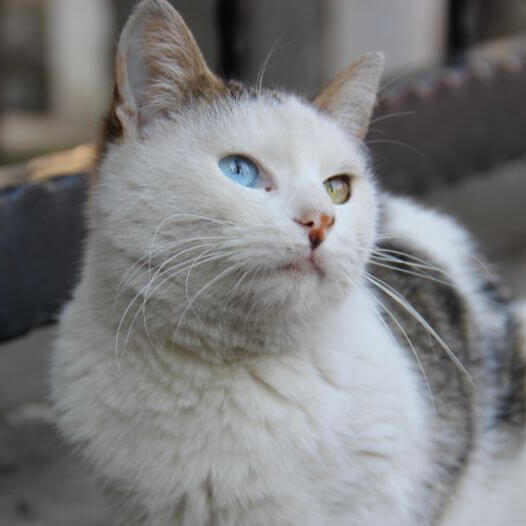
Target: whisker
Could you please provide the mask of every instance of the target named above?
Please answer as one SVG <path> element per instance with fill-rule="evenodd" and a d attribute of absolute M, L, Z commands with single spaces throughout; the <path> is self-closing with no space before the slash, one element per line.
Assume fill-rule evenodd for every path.
<path fill-rule="evenodd" d="M 189 265 L 183 268 L 178 270 L 175 274 L 170 274 L 169 273 L 180 265 L 182 264 L 180 263 L 163 271 L 163 275 L 169 275 L 156 285 L 149 294 L 150 298 L 156 291 L 168 281 L 172 280 L 174 276 L 181 274 L 185 272 L 189 269 Z M 229 256 L 234 255 L 243 251 L 243 249 L 240 249 L 236 251 L 218 251 L 214 253 L 209 255 L 206 259 L 201 260 L 196 266 L 200 266 L 206 263 L 210 263 L 214 261 L 220 260 Z M 194 262 L 194 258 L 190 260 L 186 260 L 183 264 Z"/>
<path fill-rule="evenodd" d="M 256 90 L 258 95 L 262 94 L 261 93 L 264 75 L 267 69 L 270 60 L 273 55 L 279 48 L 281 44 L 280 42 L 285 34 L 282 34 L 275 40 L 270 50 L 264 60 L 261 67 L 257 77 L 256 86 Z"/>
<path fill-rule="evenodd" d="M 427 270 L 435 272 L 442 274 L 446 273 L 440 269 L 436 267 L 431 266 L 417 263 L 413 261 L 407 261 L 399 258 L 395 256 L 383 255 L 377 255 L 374 251 L 369 258 L 381 262 L 389 264 L 398 265 L 403 265 L 422 273 L 423 275 L 429 275 L 423 271 Z M 448 277 L 447 275 L 444 277 Z"/>
<path fill-rule="evenodd" d="M 260 264 L 257 268 L 254 274 L 246 291 L 245 290 L 245 294 L 248 298 L 248 294 L 250 289 L 258 274 L 265 269 L 265 266 Z M 245 316 L 246 319 L 250 319 L 252 312 L 257 305 L 257 301 L 253 301 L 252 305 L 247 312 Z"/>
<path fill-rule="evenodd" d="M 187 312 L 198 297 L 221 278 L 230 273 L 237 268 L 245 264 L 246 262 L 242 261 L 224 270 L 217 275 L 213 278 L 196 293 L 191 300 L 184 310 L 175 329 L 174 334 L 172 339 L 174 346 L 176 340 L 179 329 L 185 316 Z"/>
<path fill-rule="evenodd" d="M 407 258 L 417 262 L 421 265 L 421 268 L 426 268 L 441 273 L 445 275 L 449 278 L 450 277 L 444 269 L 432 264 L 430 262 L 417 257 L 411 254 L 398 250 L 381 248 L 377 247 L 372 252 L 381 256 L 395 257 L 391 255 L 394 254 L 401 257 L 396 260 L 403 263 L 408 263 L 401 258 Z"/>
<path fill-rule="evenodd" d="M 213 249 L 215 247 L 212 247 L 206 251 L 196 258 L 190 267 L 186 275 L 185 286 L 185 294 L 188 302 L 190 305 L 189 288 L 189 282 L 192 270 L 193 270 L 194 266 L 198 263 L 199 259 L 203 257 L 206 253 Z M 195 310 L 192 305 L 191 309 L 197 318 L 203 323 L 203 322 Z"/>
<path fill-rule="evenodd" d="M 421 360 L 415 347 L 414 346 L 407 333 L 399 321 L 389 309 L 373 294 L 363 287 L 354 282 L 350 276 L 346 275 L 350 282 L 364 292 L 376 303 L 381 307 L 397 326 L 401 332 L 404 338 L 407 342 L 415 358 L 424 378 L 429 394 L 433 409 L 436 413 L 436 408 L 434 398 L 430 384 Z M 397 343 L 396 340 L 389 327 L 381 315 L 382 314 L 376 313 L 387 330 L 394 342 Z"/>
<path fill-rule="evenodd" d="M 416 115 L 416 111 L 407 111 L 403 112 L 400 112 L 388 114 L 374 119 L 370 122 L 370 126 L 376 123 L 380 122 L 384 120 L 402 116 L 414 115 L 415 113 Z"/>
<path fill-rule="evenodd" d="M 175 213 L 163 219 L 155 229 L 150 248 L 149 255 L 147 253 L 129 268 L 121 279 L 117 288 L 116 296 L 120 296 L 119 290 L 123 281 L 131 270 L 138 264 L 146 259 L 150 262 L 148 264 L 150 267 L 151 261 L 152 249 L 160 229 L 169 221 L 182 218 L 198 219 L 203 221 L 212 222 L 219 225 L 233 225 L 234 223 L 230 221 L 221 220 L 193 213 Z M 190 240 L 181 240 L 181 242 L 187 242 Z"/>
<path fill-rule="evenodd" d="M 177 240 L 162 245 L 152 252 L 147 253 L 136 261 L 126 272 L 121 279 L 115 293 L 115 300 L 118 300 L 123 291 L 126 286 L 126 278 L 134 268 L 142 264 L 146 265 L 146 261 L 154 255 L 159 255 L 180 245 L 194 241 L 213 240 L 225 240 L 234 239 L 234 236 L 203 236 L 199 237 Z M 133 273 L 128 282 L 132 280 L 137 273 Z M 150 260 L 148 267 L 151 263 L 151 258 Z"/>
<path fill-rule="evenodd" d="M 158 234 L 163 225 L 167 222 L 175 219 L 179 219 L 182 217 L 190 217 L 193 219 L 199 219 L 205 221 L 212 222 L 223 225 L 227 223 L 226 222 L 200 215 L 196 214 L 182 213 L 177 213 L 169 216 L 162 220 L 156 228 L 153 236 L 152 241 L 150 248 L 148 264 L 149 270 L 151 266 L 151 260 L 153 247 Z"/>
<path fill-rule="evenodd" d="M 146 304 L 148 299 L 149 293 L 149 288 L 144 295 L 144 298 L 142 306 L 143 315 L 143 319 L 146 335 L 152 346 L 154 348 L 147 325 L 146 316 Z M 210 248 L 206 249 L 199 255 L 194 259 L 191 265 L 194 266 L 198 260 L 204 256 L 204 255 L 212 250 L 217 247 L 217 244 L 213 244 Z M 150 296 L 158 289 L 156 288 L 150 295 Z M 173 265 L 171 268 L 172 273 L 174 269 Z M 153 279 L 149 282 L 153 284 Z M 172 278 L 174 276 L 169 276 Z M 163 275 L 163 273 L 160 274 Z"/>
<path fill-rule="evenodd" d="M 387 240 L 400 239 L 400 236 L 398 235 L 385 233 L 379 234 L 381 233 L 377 233 L 375 237 L 376 241 L 382 241 Z"/>
<path fill-rule="evenodd" d="M 247 269 L 242 275 L 238 281 L 234 284 L 229 292 L 224 298 L 224 304 L 222 309 L 220 315 L 221 320 L 223 320 L 227 305 L 232 298 L 234 293 L 239 287 L 241 283 L 246 276 L 253 269 Z"/>
<path fill-rule="evenodd" d="M 118 325 L 116 336 L 116 357 L 118 363 L 118 343 L 120 331 L 127 315 L 130 309 L 135 302 L 141 295 L 145 294 L 145 301 L 147 301 L 151 285 L 159 273 L 158 271 L 153 278 L 149 280 L 147 284 L 138 291 L 128 305 L 124 312 Z M 187 261 L 179 263 L 175 265 L 170 268 L 169 273 L 179 266 L 184 265 L 194 260 L 192 259 Z M 189 249 L 187 249 L 175 255 L 177 256 L 189 251 Z M 170 260 L 174 260 L 174 257 L 171 257 Z M 137 319 L 135 315 L 134 320 Z M 138 312 L 140 312 L 140 306 Z M 163 264 L 159 270 L 162 268 Z"/>
<path fill-rule="evenodd" d="M 365 272 L 364 275 L 366 279 L 392 299 L 405 310 L 429 332 L 446 352 L 451 359 L 462 373 L 464 373 L 474 388 L 475 386 L 471 376 L 456 356 L 449 347 L 433 328 L 414 307 L 410 304 L 408 300 L 402 296 L 399 292 L 381 280 Z"/>
<path fill-rule="evenodd" d="M 379 88 L 378 93 L 378 95 L 382 94 L 387 88 L 401 79 L 411 74 L 411 70 L 409 68 L 406 70 L 402 71 L 399 73 L 395 75 Z M 379 103 L 383 100 L 380 96 L 379 98 Z"/>
<path fill-rule="evenodd" d="M 404 142 L 390 139 L 375 139 L 371 140 L 365 141 L 365 144 L 369 145 L 374 144 L 388 144 L 402 146 L 412 151 L 422 157 L 425 157 L 421 151 L 414 147 Z"/>
<path fill-rule="evenodd" d="M 176 253 L 168 258 L 159 266 L 157 270 L 153 276 L 150 280 L 150 284 L 155 280 L 160 273 L 164 275 L 163 269 L 165 269 L 166 265 L 176 259 L 180 256 L 186 253 L 202 248 L 217 246 L 217 243 L 204 243 L 204 244 L 193 246 Z"/>
<path fill-rule="evenodd" d="M 483 260 L 476 256 L 477 255 L 472 254 L 471 256 L 473 260 L 477 263 L 486 275 L 492 284 L 493 283 L 497 283 L 499 281 L 498 280 L 492 272 L 490 268 Z"/>
<path fill-rule="evenodd" d="M 149 288 L 152 284 L 151 280 L 134 297 L 129 304 L 122 317 L 117 330 L 116 341 L 116 358 L 118 364 L 118 343 L 120 330 L 129 310 L 135 302 L 145 291 L 147 289 L 148 294 L 144 301 L 137 310 L 129 325 L 123 348 L 123 353 L 125 350 L 134 324 L 139 314 L 148 300 L 166 281 L 171 280 L 177 275 L 186 272 L 189 267 L 184 265 L 195 259 L 192 259 L 175 265 L 168 270 L 172 273 L 166 278 L 161 281 L 153 290 Z M 217 254 L 217 253 L 202 261 L 198 264 L 201 265 L 225 257 L 225 254 Z M 148 338 L 151 345 L 155 351 L 155 348 L 152 340 L 148 332 Z M 172 271 L 183 264 L 183 267 L 174 272 Z"/>
<path fill-rule="evenodd" d="M 373 265 L 384 268 L 390 269 L 395 271 L 423 278 L 450 287 L 455 287 L 452 283 L 447 282 L 431 276 L 422 272 L 418 272 L 400 268 L 395 266 L 382 263 L 375 261 L 371 259 L 370 262 Z"/>

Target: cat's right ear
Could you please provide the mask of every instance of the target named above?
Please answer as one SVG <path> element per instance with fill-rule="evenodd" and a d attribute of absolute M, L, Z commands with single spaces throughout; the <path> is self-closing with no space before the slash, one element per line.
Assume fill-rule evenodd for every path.
<path fill-rule="evenodd" d="M 177 110 L 189 97 L 202 95 L 219 90 L 224 85 L 209 69 L 191 32 L 175 9 L 165 0 L 144 0 L 138 4 L 124 28 L 119 41 L 116 62 L 116 84 L 114 97 L 113 120 L 117 121 L 125 137 L 139 135 L 141 129 L 157 118 L 165 116 Z"/>

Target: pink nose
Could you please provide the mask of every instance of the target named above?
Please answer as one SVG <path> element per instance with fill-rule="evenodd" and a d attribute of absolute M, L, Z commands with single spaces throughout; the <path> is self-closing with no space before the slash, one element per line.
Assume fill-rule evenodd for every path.
<path fill-rule="evenodd" d="M 325 240 L 328 230 L 335 224 L 335 219 L 333 215 L 329 215 L 325 213 L 320 214 L 313 214 L 308 217 L 300 219 L 294 219 L 294 221 L 309 229 L 308 236 L 312 251 L 314 250 Z"/>

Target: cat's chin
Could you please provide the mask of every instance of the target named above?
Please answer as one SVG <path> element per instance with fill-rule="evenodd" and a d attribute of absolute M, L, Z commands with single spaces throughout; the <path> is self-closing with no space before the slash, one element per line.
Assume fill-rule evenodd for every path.
<path fill-rule="evenodd" d="M 277 271 L 287 273 L 300 276 L 305 275 L 318 275 L 321 277 L 326 277 L 326 269 L 315 254 L 314 252 L 306 257 L 281 264 Z"/>

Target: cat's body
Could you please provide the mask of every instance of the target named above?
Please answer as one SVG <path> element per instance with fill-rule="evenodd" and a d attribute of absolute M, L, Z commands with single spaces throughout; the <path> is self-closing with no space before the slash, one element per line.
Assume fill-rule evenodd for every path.
<path fill-rule="evenodd" d="M 376 54 L 361 61 L 320 95 L 313 106 L 292 96 L 224 84 L 210 74 L 180 18 L 161 0 L 142 2 L 121 38 L 117 71 L 117 96 L 110 124 L 111 139 L 102 162 L 91 205 L 91 228 L 82 280 L 63 316 L 52 371 L 52 389 L 61 429 L 93 465 L 119 504 L 117 524 L 154 526 L 199 525 L 448 525 L 487 524 L 523 524 L 526 512 L 520 489 L 526 487 L 524 342 L 510 310 L 487 291 L 468 236 L 450 220 L 404 200 L 379 194 L 372 182 L 364 153 L 355 136 L 364 135 L 381 68 Z M 262 184 L 248 189 L 227 179 L 217 168 L 219 158 L 239 152 L 259 162 Z M 335 207 L 323 186 L 328 178 L 352 182 L 352 194 Z M 329 115 L 344 115 L 344 126 Z M 393 289 L 404 295 L 417 313 Z"/>

